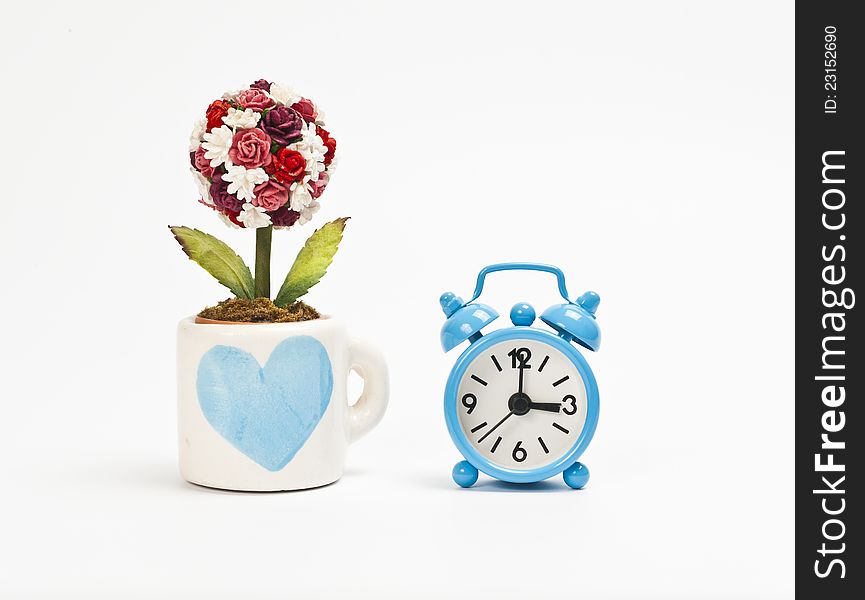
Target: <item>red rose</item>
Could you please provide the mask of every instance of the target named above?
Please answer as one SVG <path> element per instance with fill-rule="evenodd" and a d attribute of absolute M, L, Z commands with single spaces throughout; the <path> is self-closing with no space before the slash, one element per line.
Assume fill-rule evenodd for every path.
<path fill-rule="evenodd" d="M 223 124 L 222 118 L 227 115 L 228 109 L 232 107 L 226 100 L 214 100 L 209 106 L 206 112 L 207 124 L 206 131 L 210 131 L 215 128 L 221 127 Z"/>
<path fill-rule="evenodd" d="M 306 166 L 306 162 L 304 158 L 299 152 L 283 147 L 276 154 L 270 164 L 265 166 L 265 171 L 270 174 L 281 183 L 289 183 L 300 180 L 304 175 Z"/>
<path fill-rule="evenodd" d="M 301 100 L 291 106 L 291 108 L 298 112 L 306 122 L 314 122 L 317 116 L 317 111 L 315 105 L 310 99 L 302 98 Z"/>
<path fill-rule="evenodd" d="M 325 155 L 324 162 L 325 165 L 329 165 L 332 161 L 335 155 L 336 147 L 336 140 L 330 136 L 329 132 L 322 128 L 317 126 L 316 131 L 317 135 L 321 138 L 328 150 Z"/>
<path fill-rule="evenodd" d="M 223 213 L 232 223 L 241 228 L 246 228 L 245 224 L 238 219 L 239 213 L 234 211 L 224 210 Z"/>

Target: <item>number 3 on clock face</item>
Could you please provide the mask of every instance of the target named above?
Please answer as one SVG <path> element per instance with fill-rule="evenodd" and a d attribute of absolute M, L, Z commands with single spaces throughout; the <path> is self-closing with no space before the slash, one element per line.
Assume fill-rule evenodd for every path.
<path fill-rule="evenodd" d="M 481 470 L 506 481 L 537 481 L 556 474 L 575 460 L 591 439 L 597 420 L 597 390 L 593 375 L 577 351 L 560 337 L 544 332 L 521 332 L 523 336 L 491 334 L 468 348 L 453 370 L 446 394 L 446 416 L 451 434 L 463 454 Z"/>

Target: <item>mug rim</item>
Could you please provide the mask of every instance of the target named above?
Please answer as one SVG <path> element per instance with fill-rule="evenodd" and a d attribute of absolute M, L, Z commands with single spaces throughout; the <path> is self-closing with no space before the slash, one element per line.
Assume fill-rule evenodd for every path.
<path fill-rule="evenodd" d="M 295 325 L 308 324 L 320 321 L 326 321 L 331 319 L 331 315 L 326 315 L 320 314 L 319 318 L 301 321 L 289 322 L 271 322 L 231 321 L 211 319 L 202 317 L 195 315 L 187 318 L 191 319 L 193 324 L 200 325 L 287 325 L 291 326 Z"/>
<path fill-rule="evenodd" d="M 197 315 L 190 315 L 180 320 L 179 327 L 186 330 L 197 331 L 201 333 L 217 334 L 246 335 L 256 333 L 263 334 L 267 332 L 299 333 L 304 330 L 311 331 L 324 331 L 340 327 L 341 321 L 329 315 L 323 315 L 319 318 L 305 321 L 278 323 L 266 322 L 235 322 L 231 321 L 197 322 Z"/>

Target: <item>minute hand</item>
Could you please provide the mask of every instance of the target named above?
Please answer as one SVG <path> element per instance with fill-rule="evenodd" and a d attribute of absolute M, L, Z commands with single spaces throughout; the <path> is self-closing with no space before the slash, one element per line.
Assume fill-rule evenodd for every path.
<path fill-rule="evenodd" d="M 557 413 L 561 411 L 561 405 L 558 403 L 538 403 L 529 401 L 528 405 L 529 409 L 553 412 Z"/>
<path fill-rule="evenodd" d="M 515 414 L 513 410 L 512 410 L 494 426 L 488 431 L 478 440 L 478 444 L 482 443 L 489 435 L 503 423 L 511 416 Z"/>

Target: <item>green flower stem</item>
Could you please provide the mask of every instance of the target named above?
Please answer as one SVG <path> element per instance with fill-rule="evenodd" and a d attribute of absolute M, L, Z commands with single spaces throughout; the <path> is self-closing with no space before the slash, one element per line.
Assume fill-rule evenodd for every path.
<path fill-rule="evenodd" d="M 256 229 L 256 247 L 255 270 L 255 293 L 256 297 L 270 298 L 270 268 L 271 254 L 272 234 L 273 230 L 272 226 L 267 226 L 269 227 Z"/>

